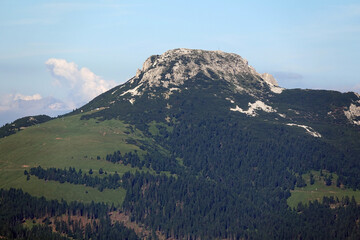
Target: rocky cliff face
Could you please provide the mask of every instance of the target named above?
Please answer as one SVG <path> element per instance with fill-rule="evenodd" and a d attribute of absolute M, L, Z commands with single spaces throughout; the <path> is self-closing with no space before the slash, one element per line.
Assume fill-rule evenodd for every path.
<path fill-rule="evenodd" d="M 251 79 L 250 81 L 257 84 L 260 91 L 270 87 L 271 90 L 278 89 L 273 92 L 279 93 L 280 89 L 275 79 L 269 73 L 261 74 L 257 73 L 253 67 L 249 65 L 247 60 L 236 54 L 232 53 L 227 53 L 220 51 L 211 51 L 188 49 L 181 48 L 168 51 L 161 55 L 154 55 L 148 58 L 144 63 L 142 69 L 137 71 L 136 76 L 130 81 L 149 87 L 165 87 L 165 88 L 183 85 L 186 81 L 195 79 L 201 75 L 214 80 L 223 80 L 232 85 L 239 91 L 243 91 L 247 92 L 251 89 L 244 83 L 243 78 Z"/>
<path fill-rule="evenodd" d="M 193 104 L 199 106 L 205 103 L 198 103 L 196 99 L 208 99 L 206 104 L 213 100 L 212 106 L 208 109 L 215 109 L 215 104 L 219 110 L 225 110 L 234 114 L 240 114 L 258 118 L 262 114 L 268 115 L 268 120 L 282 121 L 289 126 L 306 126 L 314 121 L 339 122 L 354 125 L 360 125 L 360 97 L 354 93 L 343 94 L 331 91 L 289 90 L 280 87 L 272 75 L 267 73 L 259 74 L 254 68 L 249 65 L 247 60 L 236 54 L 219 51 L 211 51 L 179 48 L 168 51 L 160 55 L 150 56 L 144 63 L 142 69 L 138 70 L 135 76 L 125 83 L 100 96 L 83 108 L 84 111 L 99 108 L 99 109 L 108 108 L 107 112 L 112 115 L 121 114 L 127 114 L 124 109 L 129 109 L 143 115 L 144 107 L 153 108 L 155 101 L 159 111 L 168 116 L 170 112 L 176 115 L 171 106 L 178 104 L 179 100 L 185 98 Z M 205 111 L 209 105 L 200 107 Z M 174 101 L 175 94 L 178 100 Z M 141 104 L 141 110 L 137 109 Z M 128 107 L 129 102 L 132 108 Z M 190 100 L 191 96 L 195 99 Z"/>

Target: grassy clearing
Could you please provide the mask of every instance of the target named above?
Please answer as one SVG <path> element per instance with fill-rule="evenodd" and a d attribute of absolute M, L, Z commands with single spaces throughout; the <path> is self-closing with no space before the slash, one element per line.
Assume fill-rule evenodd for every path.
<path fill-rule="evenodd" d="M 149 128 L 149 132 L 153 135 L 156 136 L 161 134 L 160 132 L 160 128 L 162 128 L 166 129 L 166 131 L 170 133 L 171 132 L 173 131 L 173 127 L 171 127 L 164 123 L 159 123 L 155 121 L 153 121 L 148 124 Z"/>
<path fill-rule="evenodd" d="M 25 220 L 25 222 L 23 224 L 24 227 L 31 229 L 36 225 L 38 225 L 38 224 L 35 220 L 29 219 L 27 220 Z"/>
<path fill-rule="evenodd" d="M 96 188 L 89 187 L 82 185 L 78 185 L 67 183 L 61 183 L 54 181 L 47 181 L 39 179 L 35 176 L 31 176 L 29 181 L 26 180 L 26 176 L 22 173 L 5 171 L 6 172 L 1 172 L 2 178 L 7 178 L 7 181 L 1 183 L 0 188 L 7 188 L 11 187 L 16 188 L 20 188 L 24 191 L 29 193 L 34 196 L 40 197 L 43 196 L 47 199 L 55 199 L 59 200 L 63 199 L 70 202 L 75 200 L 86 203 L 91 203 L 91 201 L 98 202 L 113 203 L 117 206 L 121 205 L 125 197 L 126 192 L 125 189 L 120 188 L 115 190 L 105 189 L 101 192 Z"/>
<path fill-rule="evenodd" d="M 141 132 L 118 120 L 98 121 L 96 119 L 84 120 L 80 120 L 81 115 L 76 115 L 50 121 L 43 124 L 30 127 L 6 138 L 0 139 L 0 188 L 21 188 L 25 191 L 36 196 L 44 196 L 50 199 L 62 199 L 70 201 L 76 200 L 86 202 L 93 200 L 97 202 L 113 202 L 117 204 L 122 202 L 125 194 L 125 190 L 106 190 L 100 192 L 96 189 L 79 185 L 73 185 L 66 183 L 62 184 L 51 181 L 47 182 L 31 177 L 30 181 L 26 181 L 26 177 L 23 174 L 24 170 L 41 165 L 44 168 L 54 167 L 57 168 L 73 167 L 87 172 L 92 169 L 96 172 L 101 168 L 108 173 L 114 173 L 116 170 L 120 175 L 127 171 L 135 172 L 137 169 L 119 164 L 115 164 L 105 161 L 106 154 L 119 150 L 123 153 L 136 150 L 140 153 L 144 152 L 138 146 L 126 143 L 126 139 L 149 141 Z M 97 156 L 100 156 L 101 160 L 97 160 Z"/>
<path fill-rule="evenodd" d="M 358 203 L 360 201 L 360 190 L 354 191 L 351 189 L 342 188 L 336 187 L 337 174 L 333 174 L 332 184 L 329 186 L 325 185 L 324 177 L 320 175 L 319 171 L 310 171 L 314 176 L 315 181 L 313 185 L 310 185 L 310 173 L 302 175 L 308 186 L 300 188 L 297 187 L 291 191 L 291 195 L 287 202 L 289 207 L 293 208 L 297 206 L 299 202 L 306 203 L 312 201 L 317 200 L 321 202 L 324 196 L 328 197 L 332 196 L 335 198 L 341 199 L 347 195 L 350 199 L 353 195 Z M 329 173 L 324 170 L 324 175 L 329 175 Z"/>

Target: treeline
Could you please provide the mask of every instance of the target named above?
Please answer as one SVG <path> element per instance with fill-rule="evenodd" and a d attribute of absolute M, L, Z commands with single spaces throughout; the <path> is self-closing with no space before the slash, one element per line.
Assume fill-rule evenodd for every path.
<path fill-rule="evenodd" d="M 0 188 L 0 234 L 1 238 L 10 239 L 54 239 L 54 240 L 71 238 L 76 239 L 137 239 L 136 235 L 133 230 L 129 230 L 121 224 L 112 225 L 108 215 L 109 210 L 115 210 L 102 203 L 95 203 L 87 204 L 76 202 L 67 203 L 67 201 L 47 200 L 43 197 L 39 198 L 31 196 L 21 190 L 13 189 L 5 190 Z M 55 223 L 57 232 L 52 231 L 50 218 L 63 215 L 72 216 L 84 216 L 89 219 L 92 219 L 92 223 L 82 226 L 79 222 L 73 221 Z M 25 220 L 38 219 L 45 218 L 42 224 L 36 224 L 31 228 L 24 227 L 23 223 Z"/>
<path fill-rule="evenodd" d="M 142 157 L 142 161 L 137 151 L 133 152 L 127 152 L 123 156 L 120 150 L 116 151 L 112 154 L 107 154 L 105 160 L 114 163 L 120 163 L 126 165 L 130 164 L 132 168 L 133 167 L 137 167 L 140 169 L 145 166 L 147 168 L 151 168 L 158 173 L 162 171 L 168 171 L 173 174 L 182 171 L 182 169 L 177 162 L 177 160 L 172 156 L 165 156 L 165 155 L 150 149 L 146 149 L 148 152 Z"/>
<path fill-rule="evenodd" d="M 60 233 L 67 236 L 71 239 L 102 240 L 107 240 L 112 239 L 116 240 L 118 239 L 135 240 L 139 239 L 134 231 L 125 227 L 122 223 L 116 222 L 112 225 L 110 218 L 106 217 L 98 220 L 94 220 L 90 223 L 83 224 L 80 220 L 72 220 L 68 219 L 67 221 L 61 220 L 62 221 L 55 220 L 54 224 L 56 232 Z"/>
<path fill-rule="evenodd" d="M 73 184 L 79 184 L 91 187 L 98 188 L 100 192 L 106 188 L 111 189 L 115 189 L 120 187 L 120 177 L 117 173 L 113 174 L 109 174 L 101 178 L 97 176 L 91 176 L 86 174 L 83 174 L 81 168 L 77 171 L 73 168 L 66 169 L 66 168 L 62 169 L 52 168 L 44 169 L 40 166 L 35 168 L 31 168 L 29 172 L 25 171 L 24 172 L 25 175 L 29 175 L 28 174 L 36 176 L 40 179 L 57 181 L 61 183 L 67 182 Z"/>
<path fill-rule="evenodd" d="M 145 162 L 140 160 L 140 158 L 137 153 L 138 152 L 131 153 L 133 152 L 124 153 L 126 154 L 122 155 L 119 149 L 118 151 L 114 151 L 114 153 L 112 154 L 107 154 L 106 157 L 106 161 L 108 161 L 114 163 L 120 163 L 126 165 L 130 164 L 132 168 L 133 167 L 137 167 L 142 168 L 145 164 Z M 150 166 L 145 166 L 148 167 Z"/>
<path fill-rule="evenodd" d="M 16 225 L 9 229 L 5 229 L 5 227 L 9 227 L 8 225 L 4 225 L 0 226 L 0 230 L 1 238 L 6 239 L 14 239 L 31 240 L 36 239 L 57 240 L 69 240 L 69 238 L 61 235 L 60 233 L 53 232 L 51 227 L 44 225 L 36 225 L 31 228 L 27 228 L 23 227 L 21 223 L 16 224 Z"/>
<path fill-rule="evenodd" d="M 42 123 L 46 122 L 52 119 L 52 118 L 46 115 L 36 115 L 38 116 L 25 117 L 18 119 L 11 123 L 8 123 L 1 127 L 0 130 L 0 138 L 1 138 L 14 134 L 19 131 L 23 128 Z"/>
<path fill-rule="evenodd" d="M 165 175 L 155 176 L 148 173 L 138 173 L 134 174 L 126 173 L 122 176 L 123 186 L 127 191 L 123 206 L 124 210 L 132 213 L 132 220 L 143 223 L 150 227 L 153 231 L 160 231 L 164 232 L 165 236 L 180 239 L 188 238 L 193 239 L 205 239 L 228 238 L 238 239 L 242 237 L 249 237 L 256 233 L 259 224 L 261 224 L 260 217 L 266 213 L 270 214 L 268 206 L 262 208 L 257 204 L 260 202 L 264 203 L 264 200 L 258 198 L 251 192 L 243 196 L 239 195 L 223 186 L 212 181 L 199 177 L 188 175 L 177 177 L 169 177 Z M 285 201 L 287 196 L 279 194 L 279 198 Z M 248 199 L 253 197 L 253 202 Z M 274 218 L 274 215 L 269 220 Z"/>
<path fill-rule="evenodd" d="M 305 205 L 299 204 L 296 211 L 298 213 L 299 221 L 298 231 L 302 239 L 360 239 L 360 227 L 359 223 L 360 207 L 355 200 L 354 197 L 350 198 L 347 196 L 340 200 L 329 197 L 324 197 L 322 203 L 321 203 L 316 200 Z"/>
<path fill-rule="evenodd" d="M 96 203 L 86 204 L 79 202 L 72 202 L 68 203 L 63 200 L 59 201 L 55 200 L 47 200 L 43 197 L 39 198 L 31 196 L 27 193 L 25 193 L 21 190 L 16 189 L 12 189 L 8 190 L 0 189 L 1 205 L 0 204 L 2 216 L 7 216 L 8 222 L 11 224 L 21 220 L 26 219 L 40 218 L 45 215 L 51 217 L 60 215 L 64 214 L 86 216 L 94 219 L 101 218 L 106 216 L 109 208 L 106 204 L 100 203 Z"/>

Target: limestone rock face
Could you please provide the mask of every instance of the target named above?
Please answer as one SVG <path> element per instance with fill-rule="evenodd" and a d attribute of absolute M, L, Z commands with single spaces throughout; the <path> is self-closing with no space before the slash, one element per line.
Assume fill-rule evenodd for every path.
<path fill-rule="evenodd" d="M 272 77 L 274 76 L 268 73 L 264 73 L 260 75 L 262 76 L 261 77 L 267 82 L 273 85 L 278 86 L 278 84 L 274 77 Z"/>
<path fill-rule="evenodd" d="M 227 53 L 220 51 L 211 51 L 179 48 L 167 51 L 161 55 L 154 55 L 149 57 L 144 63 L 142 69 L 138 71 L 132 81 L 138 80 L 138 84 L 143 84 L 148 87 L 170 87 L 179 86 L 189 79 L 193 79 L 201 74 L 209 79 L 222 80 L 234 85 L 239 91 L 242 90 L 249 91 L 248 86 L 244 86 L 243 81 L 244 77 L 252 80 L 251 81 L 256 82 L 260 89 L 267 85 L 272 86 L 277 86 L 276 80 L 269 74 L 258 74 L 253 67 L 249 65 L 247 60 L 236 54 L 232 53 Z"/>

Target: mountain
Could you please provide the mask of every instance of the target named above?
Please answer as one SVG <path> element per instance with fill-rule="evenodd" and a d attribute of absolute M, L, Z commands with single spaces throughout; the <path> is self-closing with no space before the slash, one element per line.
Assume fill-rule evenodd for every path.
<path fill-rule="evenodd" d="M 84 106 L 64 116 L 30 128 L 0 140 L 1 166 L 0 188 L 18 187 L 35 196 L 44 196 L 49 199 L 75 200 L 90 204 L 91 200 L 115 205 L 121 211 L 113 211 L 114 207 L 109 208 L 111 221 L 121 221 L 128 227 L 135 229 L 140 238 L 185 239 L 352 239 L 360 238 L 360 208 L 356 203 L 360 198 L 359 160 L 360 146 L 360 98 L 359 94 L 320 90 L 283 89 L 269 73 L 260 74 L 237 54 L 212 51 L 185 49 L 175 49 L 148 58 L 143 65 L 129 81 L 100 95 Z"/>
<path fill-rule="evenodd" d="M 166 106 L 148 106 L 149 109 L 158 108 L 163 115 L 176 111 L 171 109 L 171 104 L 177 96 L 192 95 L 212 99 L 217 102 L 215 106 L 220 105 L 220 111 L 230 111 L 243 113 L 250 116 L 255 116 L 259 114 L 259 110 L 270 113 L 274 116 L 279 117 L 288 122 L 294 119 L 301 119 L 310 121 L 320 117 L 322 121 L 329 123 L 340 122 L 344 124 L 352 124 L 359 125 L 360 110 L 359 96 L 355 93 L 347 93 L 343 94 L 333 91 L 302 90 L 298 89 L 288 90 L 279 87 L 275 79 L 269 73 L 259 74 L 239 55 L 226 53 L 219 51 L 211 51 L 180 49 L 175 49 L 167 52 L 162 55 L 152 56 L 145 61 L 142 69 L 137 71 L 136 75 L 127 82 L 101 95 L 80 109 L 75 113 L 103 107 L 105 110 L 94 115 L 128 115 L 130 111 L 140 111 L 139 107 L 146 107 L 143 105 L 158 102 Z M 152 116 L 151 120 L 157 116 Z"/>
<path fill-rule="evenodd" d="M 2 127 L 0 129 L 0 138 L 8 136 L 14 134 L 19 131 L 24 129 L 27 127 L 34 125 L 43 123 L 52 119 L 50 117 L 46 115 L 36 115 L 38 116 L 33 116 L 25 117 L 18 119 L 10 124 L 6 124 Z"/>

